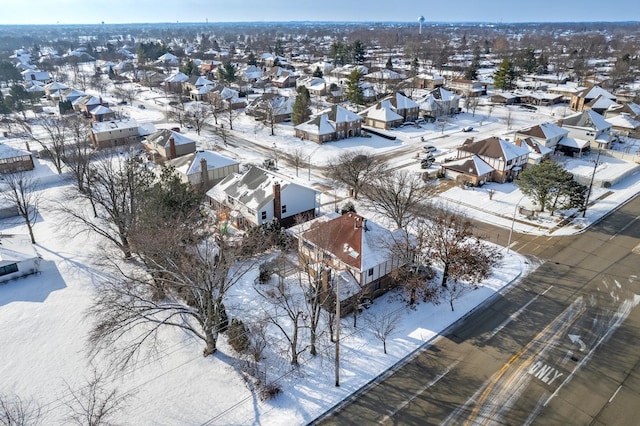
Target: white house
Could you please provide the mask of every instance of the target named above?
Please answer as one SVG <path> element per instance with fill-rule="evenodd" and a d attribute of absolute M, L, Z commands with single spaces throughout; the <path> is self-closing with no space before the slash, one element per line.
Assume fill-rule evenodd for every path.
<path fill-rule="evenodd" d="M 12 279 L 38 272 L 41 258 L 35 249 L 29 237 L 25 235 L 2 235 L 0 238 L 0 282 L 5 282 Z"/>
<path fill-rule="evenodd" d="M 262 225 L 275 218 L 284 226 L 291 226 L 300 218 L 308 220 L 316 216 L 319 210 L 320 202 L 320 193 L 314 189 L 299 184 L 284 176 L 252 166 L 248 171 L 238 174 L 229 175 L 207 192 L 212 208 L 216 211 L 219 220 L 233 220 L 236 227 L 243 228 Z"/>

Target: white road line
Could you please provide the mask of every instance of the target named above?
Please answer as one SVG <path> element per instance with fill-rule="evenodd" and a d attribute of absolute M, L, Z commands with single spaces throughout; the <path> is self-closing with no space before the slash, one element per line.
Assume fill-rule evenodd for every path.
<path fill-rule="evenodd" d="M 512 321 L 518 318 L 519 315 L 532 303 L 538 299 L 541 295 L 545 295 L 553 286 L 553 285 L 546 289 L 543 293 L 537 294 L 536 296 L 507 318 L 495 329 L 491 333 L 484 341 L 485 342 L 492 338 L 499 332 L 507 325 Z"/>
<path fill-rule="evenodd" d="M 610 404 L 614 398 L 615 398 L 622 387 L 622 385 L 620 385 L 609 400 L 608 401 Z"/>
<path fill-rule="evenodd" d="M 609 338 L 618 327 L 622 324 L 629 314 L 631 309 L 632 308 L 637 305 L 640 300 L 640 296 L 636 295 L 633 300 L 626 300 L 623 302 L 614 316 L 616 319 L 606 332 L 597 342 L 589 352 L 574 368 L 571 372 L 546 401 L 543 406 L 545 406 L 556 396 L 562 387 L 570 381 L 577 371 L 579 369 L 589 360 L 595 351 L 605 340 Z"/>
<path fill-rule="evenodd" d="M 637 220 L 640 219 L 640 216 L 637 216 L 628 223 L 616 233 L 609 238 L 609 242 L 611 240 L 623 232 Z"/>
<path fill-rule="evenodd" d="M 444 371 L 437 376 L 431 381 L 413 394 L 410 398 L 399 405 L 391 412 L 386 415 L 377 423 L 381 424 L 384 423 L 392 417 L 421 394 L 427 389 L 435 384 L 448 374 L 460 361 L 457 361 L 452 364 Z"/>

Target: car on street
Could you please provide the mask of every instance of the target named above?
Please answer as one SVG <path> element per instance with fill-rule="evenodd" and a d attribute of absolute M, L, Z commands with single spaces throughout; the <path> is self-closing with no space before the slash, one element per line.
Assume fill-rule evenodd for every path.
<path fill-rule="evenodd" d="M 462 131 L 465 132 L 470 132 L 474 129 L 473 128 L 472 126 L 466 126 L 462 128 Z"/>
<path fill-rule="evenodd" d="M 425 151 L 428 152 L 433 152 L 437 151 L 437 148 L 435 146 L 431 145 L 425 145 L 424 148 Z"/>

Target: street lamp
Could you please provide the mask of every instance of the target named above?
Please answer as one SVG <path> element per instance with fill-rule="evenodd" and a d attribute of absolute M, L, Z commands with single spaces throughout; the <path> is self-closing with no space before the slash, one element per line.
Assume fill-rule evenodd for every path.
<path fill-rule="evenodd" d="M 512 220 L 512 222 L 509 234 L 508 240 L 507 249 L 506 253 L 509 254 L 512 237 L 513 232 L 514 228 L 516 215 L 518 207 L 526 195 L 522 195 L 522 196 L 515 205 Z"/>

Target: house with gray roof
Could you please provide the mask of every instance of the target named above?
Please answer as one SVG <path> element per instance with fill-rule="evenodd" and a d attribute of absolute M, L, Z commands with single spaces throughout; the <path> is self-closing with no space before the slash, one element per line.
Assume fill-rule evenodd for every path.
<path fill-rule="evenodd" d="M 211 151 L 203 150 L 198 150 L 196 152 L 175 158 L 166 162 L 166 164 L 174 167 L 176 173 L 182 181 L 203 192 L 208 190 L 223 179 L 228 176 L 235 173 L 239 173 L 239 162 Z"/>
<path fill-rule="evenodd" d="M 357 114 L 345 108 L 335 104 L 331 109 L 310 120 L 295 127 L 295 131 L 296 137 L 313 141 L 319 144 L 325 142 L 358 136 L 361 134 L 361 126 L 363 119 Z"/>
<path fill-rule="evenodd" d="M 195 141 L 177 132 L 167 129 L 161 129 L 152 134 L 147 136 L 143 143 L 144 147 L 151 153 L 155 162 L 162 162 L 195 152 L 196 148 Z"/>
<path fill-rule="evenodd" d="M 586 110 L 563 118 L 559 123 L 563 128 L 569 131 L 569 137 L 580 139 L 597 144 L 599 148 L 609 149 L 612 141 L 612 135 L 611 131 L 612 125 L 601 115 L 592 110 Z"/>
<path fill-rule="evenodd" d="M 229 175 L 209 190 L 206 194 L 212 208 L 216 213 L 219 220 L 228 221 L 238 228 L 243 229 L 261 225 L 275 219 L 283 226 L 287 227 L 293 225 L 300 220 L 309 220 L 318 215 L 320 206 L 320 192 L 297 183 L 285 176 L 253 166 L 243 173 Z"/>

